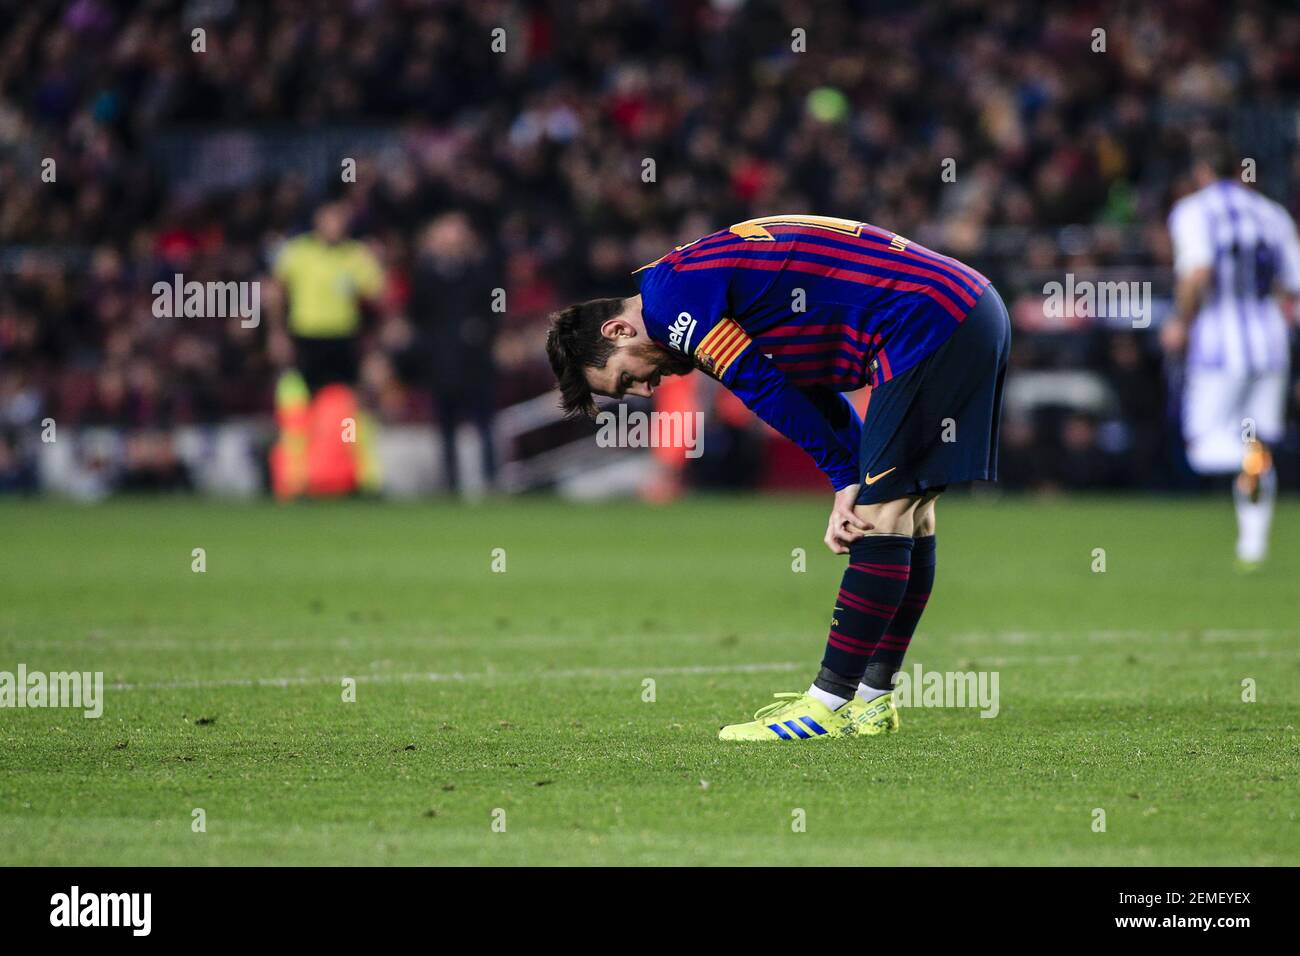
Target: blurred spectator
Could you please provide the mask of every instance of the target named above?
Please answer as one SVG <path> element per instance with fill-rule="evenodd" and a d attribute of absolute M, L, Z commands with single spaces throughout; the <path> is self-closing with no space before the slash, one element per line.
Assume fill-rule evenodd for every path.
<path fill-rule="evenodd" d="M 546 312 L 565 300 L 629 291 L 628 273 L 677 244 L 751 216 L 798 210 L 870 219 L 969 261 L 1034 311 L 1044 276 L 1121 268 L 1168 274 L 1167 208 L 1182 189 L 1188 124 L 1238 119 L 1268 192 L 1300 213 L 1300 150 L 1295 150 L 1295 104 L 1300 96 L 1300 9 L 1280 3 L 1184 0 L 1168 3 L 925 0 L 902 7 L 857 0 L 789 5 L 775 0 L 438 2 L 304 0 L 281 5 L 81 1 L 10 5 L 0 40 L 0 366 L 0 381 L 18 379 L 61 424 L 99 422 L 123 429 L 198 424 L 273 411 L 273 369 L 290 351 L 276 330 L 153 318 L 147 293 L 154 280 L 255 281 L 282 237 L 298 232 L 334 185 L 389 267 L 378 334 L 362 335 L 354 300 L 376 270 L 359 264 L 350 291 L 321 284 L 289 257 L 276 270 L 291 285 L 289 327 L 303 323 L 298 357 L 316 374 L 354 379 L 364 352 L 365 385 L 386 417 L 419 415 L 401 383 L 409 333 L 395 318 L 425 265 L 420 226 L 453 211 L 468 216 L 479 258 L 508 296 L 491 351 L 499 369 L 494 393 L 468 395 L 443 373 L 438 417 L 482 423 L 487 409 L 536 396 L 551 386 L 540 343 Z M 1082 438 L 1132 450 L 1114 481 L 1170 483 L 1169 466 L 1141 456 L 1167 419 L 1142 332 L 1122 333 L 1135 344 L 1094 351 L 1089 337 L 1018 331 L 1018 370 L 1057 369 L 1092 362 L 1119 395 L 1119 420 L 1027 419 L 1005 433 L 1056 449 Z M 446 308 L 410 307 L 412 323 L 453 322 Z M 502 24 L 510 37 L 504 57 L 480 40 Z M 207 29 L 207 52 L 195 55 L 186 40 L 196 24 Z M 338 183 L 342 156 L 357 159 L 357 181 Z M 807 53 L 790 49 L 793 28 L 806 30 Z M 1106 53 L 1092 50 L 1097 25 L 1107 28 Z M 57 178 L 41 181 L 43 157 L 56 161 Z M 644 159 L 656 160 L 654 181 L 642 181 Z M 453 351 L 424 348 L 425 355 L 447 363 Z M 321 236 L 292 240 L 305 250 Z"/>
<path fill-rule="evenodd" d="M 118 490 L 131 492 L 187 491 L 193 488 L 188 470 L 178 457 L 170 435 L 155 429 L 150 428 L 136 431 L 129 436 L 125 446 L 125 454 L 117 485 Z"/>
<path fill-rule="evenodd" d="M 0 493 L 32 492 L 38 489 L 34 464 L 28 459 L 24 457 L 15 438 L 0 431 Z"/>
<path fill-rule="evenodd" d="M 500 283 L 466 214 L 456 211 L 439 216 L 422 231 L 418 253 L 412 270 L 409 312 L 413 323 L 420 329 L 429 364 L 430 384 L 441 438 L 443 465 L 448 491 L 459 492 L 460 476 L 456 437 L 457 426 L 464 421 L 476 428 L 482 452 L 482 473 L 489 487 L 495 482 L 496 470 L 493 424 L 495 393 L 494 352 L 498 315 L 507 300 L 495 293 Z"/>
<path fill-rule="evenodd" d="M 1107 352 L 1098 363 L 1105 369 L 1116 398 L 1119 412 L 1115 419 L 1103 427 L 1103 437 L 1110 436 L 1104 444 L 1106 453 L 1123 456 L 1123 468 L 1127 473 L 1122 483 L 1144 488 L 1158 487 L 1162 467 L 1169 457 L 1169 447 L 1175 442 L 1165 426 L 1165 413 L 1169 401 L 1161 371 L 1160 358 L 1149 339 L 1131 333 L 1113 332 L 1108 335 Z"/>

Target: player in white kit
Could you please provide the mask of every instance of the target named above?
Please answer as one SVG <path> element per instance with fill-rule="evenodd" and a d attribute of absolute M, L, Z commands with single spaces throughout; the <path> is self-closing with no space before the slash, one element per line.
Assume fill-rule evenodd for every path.
<path fill-rule="evenodd" d="M 1169 217 L 1176 281 L 1174 314 L 1161 330 L 1163 344 L 1173 353 L 1187 352 L 1182 425 L 1189 463 L 1200 474 L 1211 475 L 1238 474 L 1233 487 L 1238 523 L 1237 558 L 1242 569 L 1256 568 L 1266 555 L 1276 487 L 1270 447 L 1282 439 L 1289 374 L 1288 324 L 1278 298 L 1300 294 L 1300 246 L 1295 223 L 1283 207 L 1241 184 L 1239 159 L 1223 145 L 1215 142 L 1198 153 L 1193 172 L 1198 190 L 1175 203 Z"/>

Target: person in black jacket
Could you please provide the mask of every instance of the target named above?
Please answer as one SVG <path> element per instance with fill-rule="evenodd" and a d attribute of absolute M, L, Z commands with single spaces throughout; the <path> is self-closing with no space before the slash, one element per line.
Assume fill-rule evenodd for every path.
<path fill-rule="evenodd" d="M 444 468 L 448 490 L 456 494 L 460 486 L 455 430 L 462 421 L 476 427 L 481 442 L 483 475 L 489 487 L 495 483 L 496 463 L 493 428 L 495 368 L 493 354 L 499 312 L 494 311 L 494 289 L 500 284 L 489 265 L 480 239 L 464 212 L 454 211 L 438 216 L 423 231 L 413 266 L 409 312 L 412 323 L 421 331 L 428 359 L 435 414 L 439 420 Z"/>

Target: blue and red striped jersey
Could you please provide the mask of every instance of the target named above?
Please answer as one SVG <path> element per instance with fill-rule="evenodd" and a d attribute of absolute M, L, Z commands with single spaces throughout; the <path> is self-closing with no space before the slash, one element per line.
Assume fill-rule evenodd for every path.
<path fill-rule="evenodd" d="M 843 431 L 828 424 L 815 393 L 880 385 L 924 359 L 954 332 L 989 283 L 984 276 L 960 262 L 867 223 L 820 216 L 774 216 L 747 221 L 684 245 L 638 271 L 644 321 L 650 338 L 693 357 L 701 369 L 719 379 L 764 420 L 801 446 L 814 458 L 837 489 L 858 482 L 856 446 L 849 448 Z"/>

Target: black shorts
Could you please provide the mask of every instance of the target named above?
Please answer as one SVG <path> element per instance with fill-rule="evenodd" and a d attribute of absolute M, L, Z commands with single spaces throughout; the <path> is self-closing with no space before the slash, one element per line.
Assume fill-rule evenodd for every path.
<path fill-rule="evenodd" d="M 980 480 L 996 481 L 998 433 L 1004 383 L 1010 348 L 1010 320 L 1005 306 L 993 286 L 988 286 L 960 326 L 930 355 L 873 391 L 863 426 L 859 462 L 862 485 L 858 504 L 871 504 L 943 489 L 947 485 Z"/>
<path fill-rule="evenodd" d="M 356 385 L 359 375 L 358 341 L 355 336 L 332 338 L 317 338 L 293 336 L 296 359 L 295 363 L 309 390 L 313 394 L 326 385 L 335 384 Z"/>

